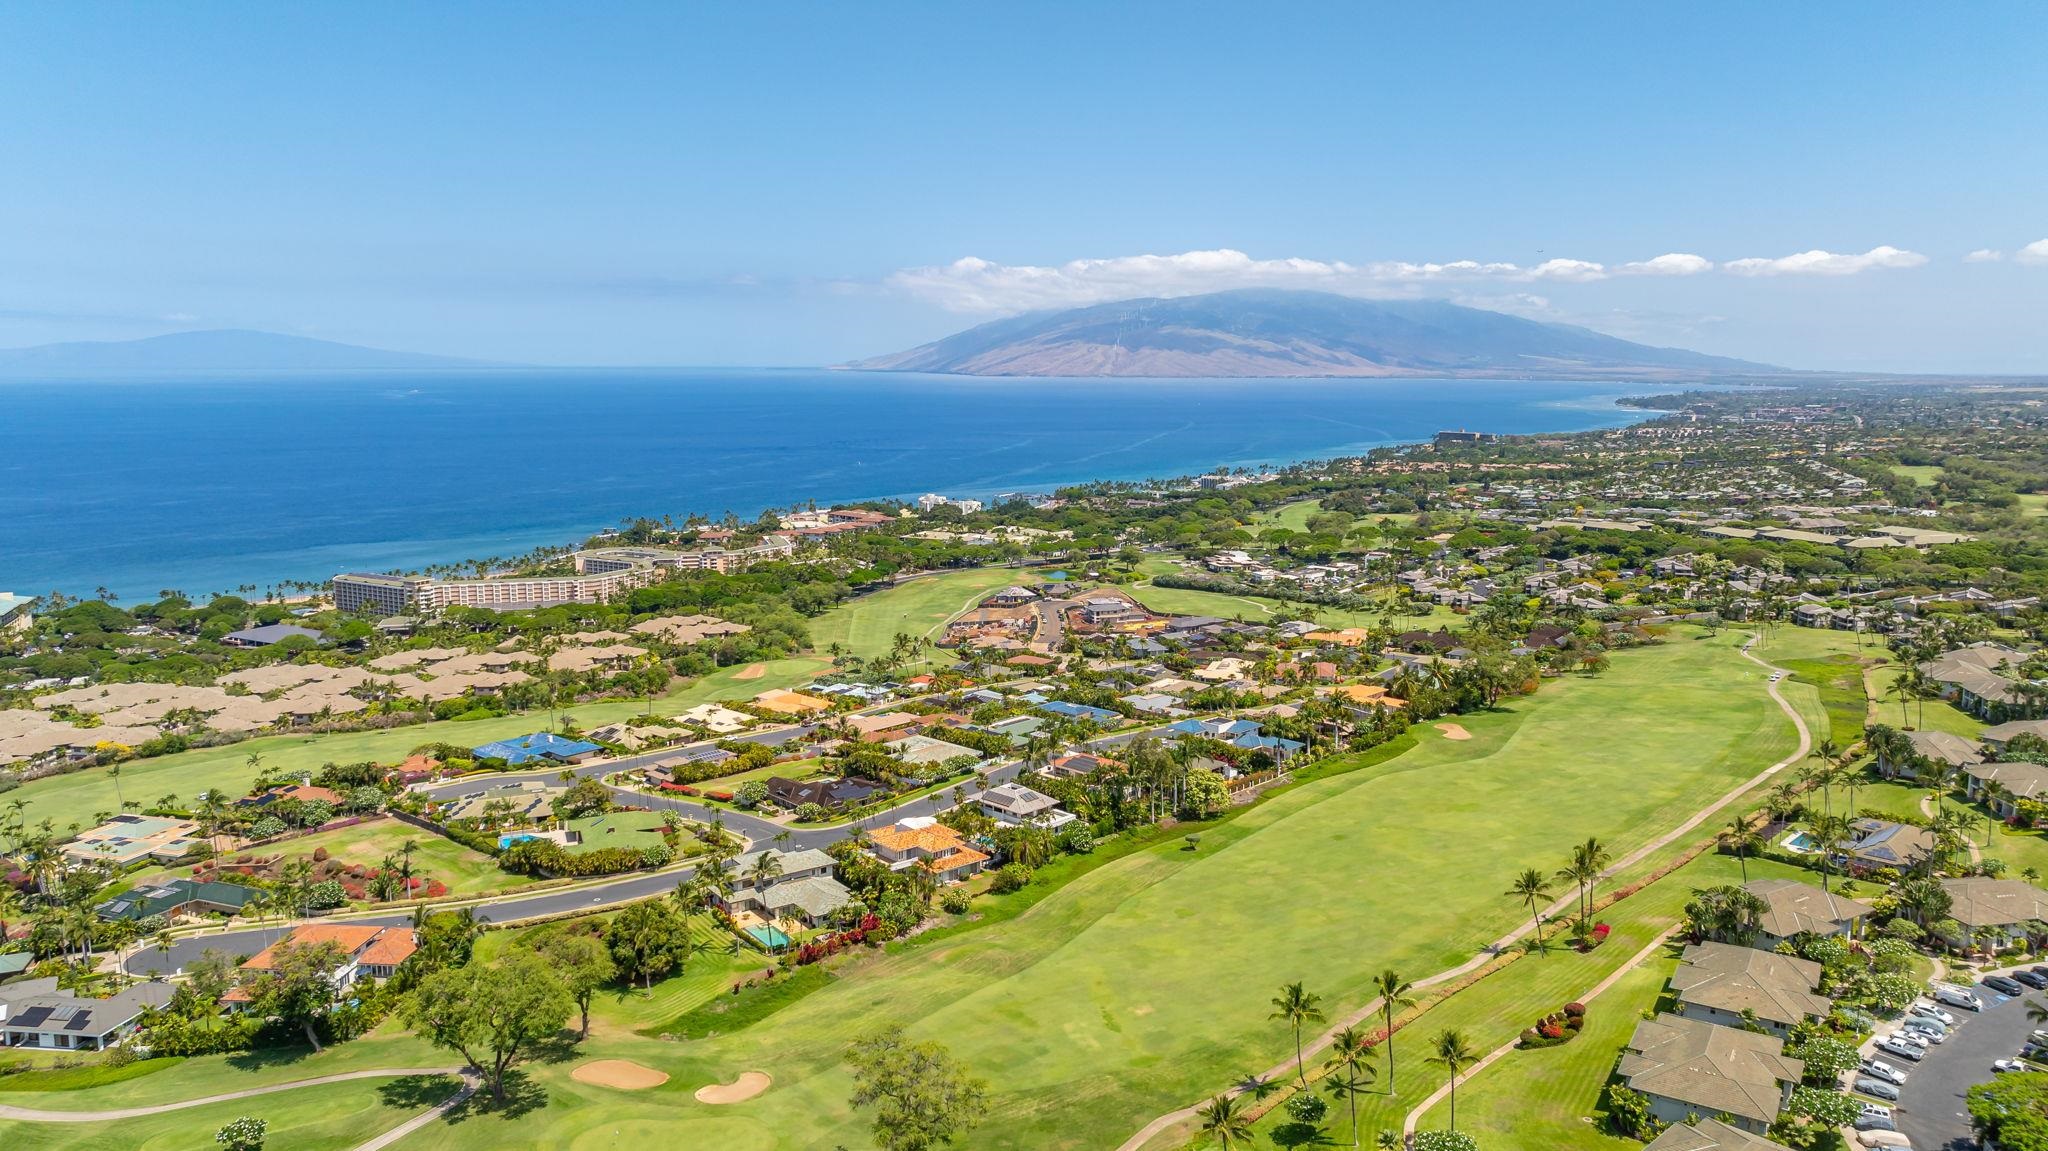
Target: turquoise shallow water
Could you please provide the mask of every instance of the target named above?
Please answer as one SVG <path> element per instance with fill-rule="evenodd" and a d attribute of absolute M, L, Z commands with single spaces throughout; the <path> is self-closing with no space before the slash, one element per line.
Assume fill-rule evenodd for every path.
<path fill-rule="evenodd" d="M 496 555 L 570 542 L 633 515 L 753 513 L 765 507 L 936 492 L 977 497 L 1093 479 L 1141 479 L 1331 456 L 1461 428 L 1510 434 L 1626 425 L 1647 414 L 1613 405 L 1618 396 L 1659 387 L 1532 381 L 1346 380 L 1013 380 L 796 370 L 524 370 L 196 375 L 0 382 L 0 591 L 88 593 L 103 585 L 130 599 L 174 587 L 190 594 Z"/>

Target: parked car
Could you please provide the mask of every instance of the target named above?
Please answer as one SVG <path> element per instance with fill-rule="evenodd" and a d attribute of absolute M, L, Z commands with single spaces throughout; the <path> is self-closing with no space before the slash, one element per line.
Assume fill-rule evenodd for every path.
<path fill-rule="evenodd" d="M 1929 1046 L 1930 1041 L 1925 1033 L 1909 1028 L 1902 1027 L 1890 1037 L 1924 1050 Z"/>
<path fill-rule="evenodd" d="M 2036 1044 L 2048 1045 L 2048 1029 L 2036 1029 L 2031 1032 L 2029 1042 Z"/>
<path fill-rule="evenodd" d="M 1868 1059 L 1863 1064 L 1863 1071 L 1867 1074 L 1896 1085 L 1903 1085 L 1907 1077 L 1904 1071 L 1880 1060 Z"/>
<path fill-rule="evenodd" d="M 2030 1070 L 2029 1066 L 2017 1059 L 1999 1059 L 1992 1064 L 1992 1071 L 1996 1074 L 2025 1072 Z"/>
<path fill-rule="evenodd" d="M 1953 1007 L 1972 1012 L 1981 1012 L 1984 1008 L 1982 1000 L 1972 992 L 1966 989 L 1946 986 L 1935 990 L 1933 994 L 1936 1002 L 1946 1006 Z"/>
<path fill-rule="evenodd" d="M 1866 1148 L 1881 1148 L 1887 1151 L 1911 1151 L 1912 1146 L 1907 1137 L 1893 1130 L 1872 1130 L 1859 1133 L 1856 1141 Z"/>
<path fill-rule="evenodd" d="M 2020 1054 L 2022 1058 L 2038 1062 L 2048 1063 L 2048 1045 L 2031 1043 L 2024 1046 Z"/>
<path fill-rule="evenodd" d="M 1896 1131 L 1896 1126 L 1888 1108 L 1876 1108 L 1875 1113 L 1867 1106 L 1865 1111 L 1856 1118 L 1853 1126 L 1859 1131 Z"/>
<path fill-rule="evenodd" d="M 1917 1036 L 1932 1044 L 1944 1043 L 1948 1034 L 1934 1021 L 1915 1017 L 1909 1019 L 1902 1024 L 1900 1032 L 1903 1035 Z"/>
<path fill-rule="evenodd" d="M 1981 982 L 1996 991 L 2008 996 L 2020 996 L 2026 993 L 2026 986 L 2015 980 L 2006 976 L 1994 975 L 1985 977 Z"/>
<path fill-rule="evenodd" d="M 1894 1085 L 1878 1079 L 1867 1076 L 1860 1076 L 1854 1081 L 1853 1090 L 1889 1102 L 1896 1102 L 1899 1097 L 1898 1088 Z"/>
<path fill-rule="evenodd" d="M 2031 973 L 2040 976 L 2044 978 L 2048 978 L 2048 965 L 2036 965 L 2026 969 Z"/>
<path fill-rule="evenodd" d="M 2048 975 L 2044 975 L 2038 969 L 2028 969 L 2024 970 L 2015 970 L 2009 974 L 2012 979 L 2029 987 L 2039 990 L 2048 989 Z"/>
<path fill-rule="evenodd" d="M 1878 1039 L 1874 1045 L 1876 1049 L 1909 1061 L 1916 1062 L 1923 1058 L 1924 1053 L 1922 1049 L 1893 1037 Z"/>
<path fill-rule="evenodd" d="M 1917 1001 L 1908 1008 L 1908 1013 L 1913 1016 L 1934 1020 L 1946 1027 L 1953 1027 L 1956 1022 L 1955 1017 L 1932 1002 Z"/>

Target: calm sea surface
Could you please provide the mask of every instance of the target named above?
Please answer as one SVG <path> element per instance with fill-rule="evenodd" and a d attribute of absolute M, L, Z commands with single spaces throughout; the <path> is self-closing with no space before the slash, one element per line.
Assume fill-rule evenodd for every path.
<path fill-rule="evenodd" d="M 753 513 L 770 506 L 937 493 L 979 497 L 1085 480 L 1171 477 L 1226 466 L 1294 462 L 1427 438 L 1443 428 L 1526 434 L 1627 425 L 1646 413 L 1614 406 L 1628 385 L 1542 382 L 1194 380 L 1005 380 L 794 370 L 532 370 L 148 377 L 0 383 L 0 591 L 81 593 L 105 585 L 130 600 L 174 587 L 192 594 L 356 570 L 399 569 L 567 543 L 633 515 Z"/>

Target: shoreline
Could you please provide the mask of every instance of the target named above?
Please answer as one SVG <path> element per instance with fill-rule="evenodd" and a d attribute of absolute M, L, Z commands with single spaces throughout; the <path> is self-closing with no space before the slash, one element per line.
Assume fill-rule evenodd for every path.
<path fill-rule="evenodd" d="M 485 558 L 514 559 L 542 550 L 572 547 L 632 517 L 655 514 L 640 493 L 623 493 L 606 516 L 576 514 L 543 522 L 454 532 L 436 539 L 432 533 L 356 543 L 340 541 L 309 528 L 292 544 L 225 551 L 229 576 L 179 572 L 181 559 L 169 559 L 151 574 L 128 573 L 88 581 L 129 601 L 154 599 L 160 589 L 177 588 L 189 595 L 241 594 L 256 600 L 269 592 L 290 596 L 289 583 L 323 582 L 337 570 L 414 571 L 429 566 L 461 565 Z M 909 501 L 926 491 L 987 501 L 1003 492 L 1051 493 L 1054 489 L 1091 484 L 1169 483 L 1233 468 L 1285 468 L 1307 466 L 1430 442 L 1424 434 L 1371 435 L 1386 430 L 1276 404 L 1275 419 L 1299 422 L 1296 439 L 1307 442 L 1299 450 L 1212 454 L 1199 458 L 1199 464 L 1115 466 L 1043 476 L 1028 474 L 1028 467 L 1008 478 L 995 475 L 894 491 L 843 484 L 810 491 L 780 490 L 773 498 L 710 510 L 714 500 L 675 509 L 674 514 L 702 514 L 715 518 L 730 510 L 745 519 L 769 510 L 814 503 L 823 506 L 881 500 Z M 1496 435 L 1567 435 L 1627 426 L 1657 418 L 1659 411 L 1623 402 L 1672 392 L 1664 381 L 1640 381 L 1632 386 L 1602 381 L 1505 381 L 1589 389 L 1584 395 L 1530 400 L 1505 424 L 1527 423 L 1529 413 L 1543 410 L 1556 418 Z M 42 595 L 48 582 L 74 598 L 89 595 L 86 578 L 21 577 L 0 572 L 0 589 L 24 596 Z M 1186 431 L 1200 415 L 1193 412 L 1181 423 L 1083 458 L 1052 464 L 1063 469 L 1105 456 L 1121 454 Z M 1447 402 L 1438 430 L 1494 431 L 1483 411 L 1453 411 Z M 1318 437 L 1310 430 L 1319 421 L 1338 424 L 1363 435 Z M 1007 464 L 999 449 L 974 458 L 981 471 L 998 471 Z M 1157 381 L 1231 387 L 1270 380 Z M 763 448 L 756 466 L 764 474 L 776 469 L 775 450 Z M 495 373 L 466 370 L 435 374 L 474 377 Z M 1333 378 L 1308 382 L 1349 386 L 1359 381 Z M 1082 380 L 1040 380 L 1048 385 L 1073 386 Z M 1014 387 L 1027 381 L 1004 378 L 988 382 Z M 771 379 L 785 374 L 779 368 L 758 373 Z M 834 434 L 828 429 L 817 433 L 820 444 Z M 1505 382 L 1445 380 L 1449 384 Z"/>

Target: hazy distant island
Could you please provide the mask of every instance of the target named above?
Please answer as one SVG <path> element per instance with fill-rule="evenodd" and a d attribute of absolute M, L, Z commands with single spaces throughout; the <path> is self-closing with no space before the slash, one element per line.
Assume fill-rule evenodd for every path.
<path fill-rule="evenodd" d="M 857 370 L 943 373 L 985 376 L 1258 377 L 1538 376 L 1552 378 L 1625 376 L 1670 379 L 1783 373 L 1770 365 L 1635 343 L 1572 325 L 1541 322 L 1437 300 L 1368 300 L 1315 291 L 1242 290 L 1166 299 L 1138 299 L 997 320 L 903 352 L 863 359 L 844 366 Z"/>
<path fill-rule="evenodd" d="M 63 342 L 0 350 L 0 373 L 166 370 L 361 370 L 484 367 L 486 362 L 453 357 L 378 349 L 312 338 L 257 331 L 228 329 L 181 332 L 133 340 Z"/>

